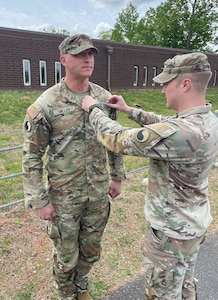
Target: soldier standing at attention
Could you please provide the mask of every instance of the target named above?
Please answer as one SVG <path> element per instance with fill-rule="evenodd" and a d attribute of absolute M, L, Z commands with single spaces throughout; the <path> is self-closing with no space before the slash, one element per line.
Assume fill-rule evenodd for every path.
<path fill-rule="evenodd" d="M 88 274 L 94 263 L 100 259 L 101 242 L 102 236 L 109 217 L 110 207 L 109 194 L 113 199 L 121 193 L 121 181 L 124 177 L 124 169 L 122 155 L 118 155 L 106 150 L 96 139 L 95 133 L 88 120 L 88 114 L 81 109 L 82 100 L 87 94 L 104 102 L 112 95 L 108 91 L 88 80 L 94 70 L 94 54 L 98 54 L 98 49 L 93 44 L 89 36 L 81 34 L 65 38 L 60 45 L 60 60 L 66 71 L 66 77 L 58 84 L 48 89 L 28 108 L 24 123 L 24 138 L 23 161 L 25 203 L 28 208 L 34 210 L 37 216 L 43 220 L 48 220 L 47 233 L 54 243 L 53 260 L 53 275 L 57 291 L 60 299 L 92 300 L 88 292 Z M 47 187 L 43 183 L 43 157 L 45 153 L 47 158 L 45 166 L 47 171 Z M 109 117 L 114 110 L 104 105 L 104 113 Z M 110 171 L 110 182 L 107 165 L 107 156 L 109 161 Z"/>
<path fill-rule="evenodd" d="M 144 211 L 147 224 L 147 229 L 144 242 L 142 246 L 143 260 L 146 282 L 145 300 L 192 300 L 197 299 L 194 270 L 200 245 L 203 241 L 212 219 L 210 211 L 210 204 L 208 198 L 208 174 L 216 159 L 218 152 L 218 119 L 211 111 L 211 105 L 206 103 L 205 95 L 207 86 L 212 74 L 206 55 L 202 53 L 192 53 L 182 55 L 177 55 L 171 59 L 165 60 L 163 72 L 153 79 L 157 83 L 163 84 L 162 93 L 166 95 L 167 107 L 177 111 L 175 116 L 167 117 L 129 107 L 121 96 L 113 96 L 108 99 L 108 106 L 115 108 L 120 111 L 127 113 L 129 118 L 136 121 L 143 128 L 125 128 L 115 121 L 109 119 L 95 100 L 88 96 L 84 98 L 82 108 L 90 114 L 90 121 L 98 136 L 98 140 L 111 151 L 128 155 L 150 157 L 148 185 L 146 194 Z"/>

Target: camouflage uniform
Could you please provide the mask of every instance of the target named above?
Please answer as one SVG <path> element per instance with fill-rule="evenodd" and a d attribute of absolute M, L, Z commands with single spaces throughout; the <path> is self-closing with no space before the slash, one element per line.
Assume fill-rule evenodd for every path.
<path fill-rule="evenodd" d="M 127 116 L 138 123 L 143 128 L 125 128 L 115 121 L 110 121 L 95 103 L 90 108 L 90 122 L 97 132 L 99 141 L 110 150 L 116 153 L 121 153 L 125 155 L 142 156 L 149 157 L 149 168 L 148 183 L 144 211 L 148 225 L 144 242 L 142 246 L 143 259 L 146 281 L 145 299 L 150 300 L 192 300 L 196 299 L 196 289 L 194 275 L 194 269 L 200 245 L 203 241 L 208 228 L 212 220 L 210 212 L 210 204 L 208 198 L 208 174 L 216 159 L 218 152 L 218 124 L 217 117 L 211 111 L 211 105 L 199 106 L 183 111 L 171 117 L 165 117 L 154 113 L 132 108 Z M 195 66 L 174 69 L 175 61 L 179 67 L 181 56 L 168 60 L 160 79 L 166 82 L 171 80 L 181 73 L 209 71 L 208 63 L 201 63 L 197 67 L 195 63 L 195 55 L 181 57 L 188 60 L 192 59 Z M 205 55 L 196 54 L 198 59 L 205 61 Z"/>
<path fill-rule="evenodd" d="M 148 186 L 145 201 L 145 217 L 149 225 L 142 248 L 146 279 L 149 287 L 155 272 L 160 279 L 154 278 L 159 284 L 157 290 L 147 291 L 147 299 L 158 299 L 165 300 L 176 299 L 195 299 L 195 285 L 193 277 L 194 267 L 199 247 L 212 220 L 208 195 L 208 174 L 216 159 L 218 152 L 218 124 L 216 116 L 210 110 L 212 105 L 208 104 L 207 106 L 196 108 L 166 119 L 161 116 L 135 109 L 131 110 L 129 117 L 140 124 L 155 123 L 136 129 L 124 128 L 116 122 L 111 123 L 101 110 L 94 107 L 90 115 L 90 121 L 98 133 L 98 140 L 105 146 L 112 151 L 126 155 L 141 156 L 149 157 L 149 167 Z M 185 289 L 181 298 L 181 283 Z M 169 294 L 166 293 L 166 288 L 173 292 Z"/>
<path fill-rule="evenodd" d="M 76 293 L 88 290 L 88 274 L 92 266 L 100 257 L 101 241 L 103 232 L 108 220 L 110 207 L 108 192 L 109 186 L 109 180 L 107 158 L 109 162 L 111 179 L 120 182 L 124 176 L 124 172 L 122 156 L 114 154 L 104 148 L 101 144 L 97 142 L 95 134 L 88 120 L 88 114 L 81 109 L 81 102 L 85 94 L 89 94 L 101 101 L 105 101 L 110 95 L 108 91 L 93 83 L 89 83 L 89 92 L 78 94 L 70 91 L 62 79 L 60 83 L 48 89 L 28 108 L 24 123 L 24 132 L 23 165 L 25 201 L 28 208 L 34 209 L 43 207 L 49 203 L 53 204 L 57 216 L 52 222 L 48 222 L 47 233 L 54 243 L 53 264 L 53 274 L 62 298 L 75 299 Z M 43 183 L 43 162 L 42 158 L 46 151 L 47 187 Z M 103 110 L 107 115 L 111 115 L 111 109 L 105 106 Z"/>

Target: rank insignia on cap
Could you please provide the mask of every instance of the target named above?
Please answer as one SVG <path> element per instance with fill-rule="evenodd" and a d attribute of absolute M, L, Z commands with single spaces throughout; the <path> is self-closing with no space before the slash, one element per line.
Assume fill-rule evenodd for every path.
<path fill-rule="evenodd" d="M 27 112 L 30 117 L 32 120 L 36 118 L 38 116 L 39 112 L 35 106 L 31 105 L 28 109 Z"/>

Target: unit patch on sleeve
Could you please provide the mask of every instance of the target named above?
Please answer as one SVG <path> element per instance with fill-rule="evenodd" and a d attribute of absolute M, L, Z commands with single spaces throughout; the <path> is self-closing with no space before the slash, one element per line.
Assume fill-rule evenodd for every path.
<path fill-rule="evenodd" d="M 29 121 L 26 121 L 25 126 L 25 130 L 29 132 L 31 129 L 31 125 Z"/>

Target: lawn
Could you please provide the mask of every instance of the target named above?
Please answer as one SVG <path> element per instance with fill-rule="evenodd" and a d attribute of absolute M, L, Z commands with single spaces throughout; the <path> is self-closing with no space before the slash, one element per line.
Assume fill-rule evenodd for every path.
<path fill-rule="evenodd" d="M 141 263 L 141 243 L 144 235 L 145 223 L 143 212 L 144 195 L 146 187 L 142 182 L 147 175 L 147 169 L 139 169 L 143 166 L 148 166 L 147 158 L 124 157 L 127 173 L 127 178 L 123 184 L 122 194 L 116 199 L 112 201 L 110 219 L 106 228 L 102 244 L 103 248 L 101 260 L 96 264 L 91 273 L 91 292 L 94 299 L 99 299 L 142 272 Z M 5 208 L 0 210 L 0 259 L 1 269 L 0 280 L 1 284 L 0 295 L 0 300 L 28 300 L 32 299 L 39 300 L 56 300 L 52 292 L 52 280 L 49 262 L 52 246 L 46 235 L 45 230 L 46 223 L 35 217 L 33 213 L 28 213 L 22 204 Z M 0 91 L 0 128 L 1 132 L 0 141 L 0 176 L 5 178 L 0 181 L 1 194 L 0 199 L 0 206 L 23 198 L 22 181 L 22 176 L 17 176 L 10 178 L 11 174 L 21 174 L 21 149 L 3 151 L 8 147 L 22 146 L 22 124 L 26 109 L 38 96 L 41 92 Z M 116 91 L 117 94 L 122 94 L 129 105 L 162 114 L 173 114 L 174 112 L 165 108 L 165 97 L 157 90 L 145 90 L 143 91 Z M 211 202 L 211 210 L 214 218 L 209 234 L 218 230 L 218 204 L 217 200 L 218 186 L 217 180 L 218 176 L 217 168 L 213 168 L 209 178 L 209 194 Z M 207 93 L 207 100 L 213 103 L 213 110 L 218 109 L 218 89 L 209 89 Z M 119 122 L 125 126 L 135 126 L 124 114 L 119 112 Z"/>

